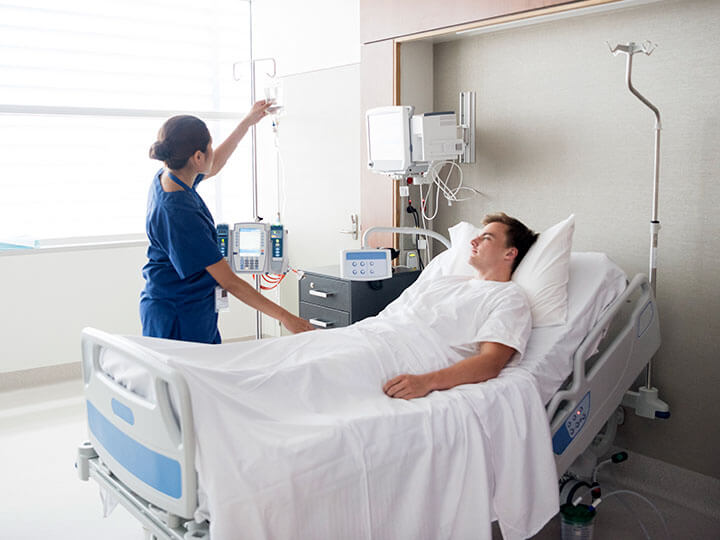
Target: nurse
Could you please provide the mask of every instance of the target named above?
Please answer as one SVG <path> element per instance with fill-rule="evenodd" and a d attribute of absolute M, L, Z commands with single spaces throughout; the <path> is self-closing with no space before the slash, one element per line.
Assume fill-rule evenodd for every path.
<path fill-rule="evenodd" d="M 175 116 L 165 122 L 149 152 L 150 157 L 164 162 L 165 166 L 155 174 L 149 194 L 146 224 L 149 245 L 147 253 L 148 261 L 142 270 L 146 283 L 140 299 L 140 312 L 144 336 L 208 343 L 220 343 L 221 339 L 217 324 L 218 318 L 215 303 L 215 289 L 220 286 L 251 307 L 276 319 L 292 333 L 314 329 L 310 324 L 266 298 L 233 272 L 218 248 L 216 229 L 212 215 L 196 190 L 197 185 L 221 170 L 249 128 L 264 117 L 271 102 L 258 101 L 227 139 L 213 151 L 211 134 L 202 120 L 189 115 Z"/>

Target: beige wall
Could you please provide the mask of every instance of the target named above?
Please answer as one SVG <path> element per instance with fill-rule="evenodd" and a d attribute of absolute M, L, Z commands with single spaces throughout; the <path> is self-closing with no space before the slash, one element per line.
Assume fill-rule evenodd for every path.
<path fill-rule="evenodd" d="M 633 77 L 634 85 L 660 108 L 663 120 L 659 212 L 662 227 L 659 244 L 658 294 L 663 342 L 655 363 L 653 382 L 671 407 L 672 419 L 653 422 L 630 415 L 618 434 L 618 442 L 638 452 L 720 479 L 720 410 L 715 401 L 720 383 L 718 348 L 720 332 L 720 290 L 716 278 L 720 264 L 720 106 L 720 39 L 720 1 L 664 1 L 639 7 L 481 35 L 434 45 L 435 111 L 455 108 L 459 89 L 477 91 L 477 164 L 464 167 L 466 182 L 485 193 L 479 200 L 443 208 L 434 226 L 441 232 L 460 220 L 479 221 L 484 213 L 503 209 L 541 230 L 574 212 L 577 217 L 574 249 L 605 251 L 631 275 L 648 270 L 654 117 L 624 86 L 625 59 L 611 56 L 604 40 L 626 41 L 652 40 L 660 45 L 650 57 L 635 55 Z"/>

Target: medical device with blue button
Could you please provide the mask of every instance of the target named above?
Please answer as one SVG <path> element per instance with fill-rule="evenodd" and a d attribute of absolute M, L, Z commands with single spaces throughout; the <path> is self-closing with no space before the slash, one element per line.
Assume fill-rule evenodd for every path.
<path fill-rule="evenodd" d="M 223 256 L 227 258 L 234 272 L 238 273 L 262 275 L 266 274 L 285 275 L 288 270 L 288 260 L 285 242 L 286 232 L 282 224 L 272 224 L 261 222 L 242 222 L 234 224 L 231 231 L 227 224 L 217 224 L 218 245 Z"/>
<path fill-rule="evenodd" d="M 359 281 L 367 281 L 388 279 L 392 277 L 392 271 L 391 254 L 389 249 L 348 249 L 341 252 L 341 257 L 340 270 L 342 278 Z"/>

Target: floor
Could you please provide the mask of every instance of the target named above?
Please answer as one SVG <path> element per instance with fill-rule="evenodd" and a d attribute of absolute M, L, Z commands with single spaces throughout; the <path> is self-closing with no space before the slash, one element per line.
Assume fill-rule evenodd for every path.
<path fill-rule="evenodd" d="M 667 524 L 667 534 L 660 518 L 648 504 L 633 495 L 620 494 L 609 498 L 598 506 L 596 516 L 593 521 L 593 540 L 629 540 L 649 538 L 663 540 L 667 539 L 688 540 L 720 540 L 720 522 L 701 514 L 680 506 L 673 502 L 647 493 L 643 493 L 658 509 Z M 532 539 L 537 540 L 561 539 L 561 528 L 560 517 L 556 516 Z M 608 493 L 623 486 L 608 485 L 609 489 L 604 491 Z M 495 530 L 494 538 L 501 538 Z M 643 532 L 643 526 L 647 533 Z"/>
<path fill-rule="evenodd" d="M 137 521 L 120 505 L 108 518 L 102 518 L 102 505 L 95 482 L 79 481 L 74 465 L 77 446 L 87 437 L 80 382 L 73 381 L 17 391 L 0 392 L 0 477 L 3 485 L 0 498 L 4 518 L 0 537 L 18 540 L 45 538 L 81 540 L 102 538 L 106 540 L 143 540 L 144 534 Z M 703 512 L 693 511 L 657 494 L 642 492 L 659 510 L 666 521 L 669 534 L 666 536 L 661 520 L 649 505 L 637 497 L 627 495 L 609 496 L 599 507 L 593 526 L 595 540 L 666 539 L 699 540 L 720 539 L 720 521 Z M 556 516 L 533 538 L 537 540 L 561 539 L 560 519 Z M 604 495 L 623 487 L 620 474 L 603 485 Z M 502 539 L 498 526 L 494 526 L 493 539 Z M 630 466 L 631 460 L 622 466 Z"/>
<path fill-rule="evenodd" d="M 82 540 L 143 540 L 144 533 L 136 520 L 124 508 L 119 507 L 106 519 L 102 517 L 102 506 L 96 482 L 81 482 L 74 467 L 78 444 L 87 439 L 80 382 L 65 383 L 0 393 L 0 476 L 3 486 L 0 497 L 3 519 L 0 537 L 15 540 L 47 538 Z"/>

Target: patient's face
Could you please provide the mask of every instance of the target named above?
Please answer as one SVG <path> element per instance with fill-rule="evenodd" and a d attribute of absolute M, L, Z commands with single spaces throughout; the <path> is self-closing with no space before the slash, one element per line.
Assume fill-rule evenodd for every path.
<path fill-rule="evenodd" d="M 480 271 L 484 271 L 501 263 L 505 260 L 508 251 L 507 242 L 507 226 L 498 222 L 494 222 L 485 226 L 478 236 L 471 241 L 471 254 L 468 261 L 471 266 Z"/>

